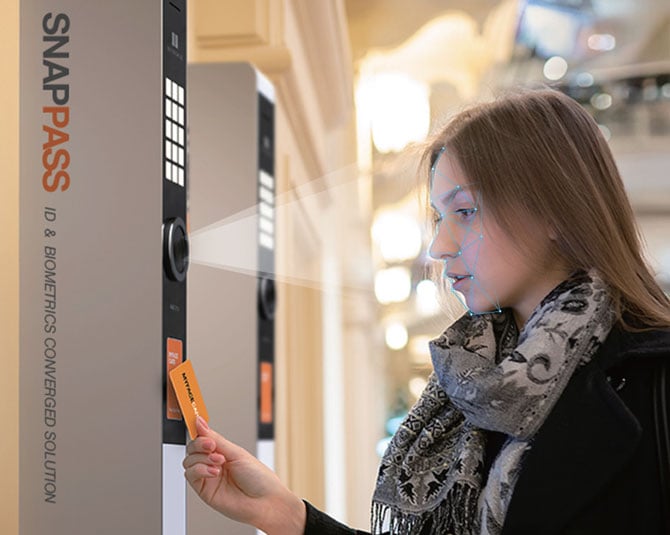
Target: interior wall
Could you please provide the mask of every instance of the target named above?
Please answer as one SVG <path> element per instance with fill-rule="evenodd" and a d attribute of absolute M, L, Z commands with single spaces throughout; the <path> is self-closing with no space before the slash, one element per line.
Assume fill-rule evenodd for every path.
<path fill-rule="evenodd" d="M 18 163 L 19 153 L 18 141 L 19 125 L 19 0 L 4 0 L 3 5 L 3 30 L 0 34 L 0 69 L 3 74 L 3 82 L 0 86 L 0 191 L 0 224 L 3 250 L 0 256 L 0 338 L 3 350 L 2 361 L 3 370 L 0 374 L 0 390 L 3 400 L 0 404 L 0 419 L 3 429 L 0 449 L 0 532 L 9 535 L 18 533 L 18 311 L 18 281 L 19 273 L 18 244 L 19 168 Z"/>

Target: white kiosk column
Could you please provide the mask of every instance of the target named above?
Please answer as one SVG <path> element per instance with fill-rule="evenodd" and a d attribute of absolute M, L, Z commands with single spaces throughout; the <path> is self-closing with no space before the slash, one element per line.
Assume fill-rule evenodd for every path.
<path fill-rule="evenodd" d="M 19 514 L 21 535 L 69 535 L 73 533 L 185 535 L 185 484 L 181 469 L 185 440 L 184 424 L 171 411 L 166 379 L 171 359 L 186 358 L 186 295 L 187 241 L 183 223 L 186 218 L 186 0 L 144 0 L 140 2 L 84 2 L 76 0 L 22 0 L 20 7 L 20 345 Z M 183 350 L 170 357 L 169 347 L 180 342 Z"/>

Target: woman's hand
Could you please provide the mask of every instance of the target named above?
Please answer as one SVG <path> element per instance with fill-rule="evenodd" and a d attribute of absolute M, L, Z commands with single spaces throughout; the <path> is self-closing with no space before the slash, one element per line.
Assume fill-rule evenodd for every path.
<path fill-rule="evenodd" d="M 252 525 L 270 535 L 276 534 L 287 535 L 302 535 L 304 531 L 306 513 L 304 503 L 280 482 L 276 474 L 244 449 L 227 440 L 211 429 L 202 418 L 198 416 L 197 423 L 198 437 L 187 446 L 187 456 L 184 460 L 185 476 L 189 483 L 205 503 L 233 520 Z"/>

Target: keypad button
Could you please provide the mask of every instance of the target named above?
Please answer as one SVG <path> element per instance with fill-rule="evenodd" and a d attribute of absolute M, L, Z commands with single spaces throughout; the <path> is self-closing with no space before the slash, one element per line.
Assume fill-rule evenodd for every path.
<path fill-rule="evenodd" d="M 261 217 L 259 221 L 260 230 L 270 235 L 274 235 L 274 226 L 273 222 L 265 218 Z"/>
<path fill-rule="evenodd" d="M 269 204 L 273 204 L 274 200 L 272 192 L 266 188 L 262 186 L 259 189 L 260 200 L 267 202 Z"/>
<path fill-rule="evenodd" d="M 274 250 L 274 239 L 270 236 L 262 232 L 259 235 L 259 242 L 261 246 L 266 248 L 270 250 Z"/>
<path fill-rule="evenodd" d="M 260 213 L 262 217 L 272 220 L 274 215 L 274 207 L 269 204 L 265 202 L 261 202 L 259 206 L 260 206 Z"/>
<path fill-rule="evenodd" d="M 275 189 L 274 188 L 274 178 L 270 175 L 264 171 L 260 171 L 260 184 L 271 190 Z"/>

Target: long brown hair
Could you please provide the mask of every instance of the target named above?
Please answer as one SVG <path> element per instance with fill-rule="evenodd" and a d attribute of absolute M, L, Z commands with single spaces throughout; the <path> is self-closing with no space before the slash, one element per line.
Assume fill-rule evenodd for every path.
<path fill-rule="evenodd" d="M 454 156 L 469 179 L 476 184 L 484 204 L 502 229 L 517 236 L 522 243 L 527 235 L 520 221 L 531 219 L 543 222 L 554 231 L 558 258 L 573 269 L 595 269 L 611 288 L 617 319 L 626 330 L 634 330 L 670 326 L 670 301 L 656 281 L 642 255 L 641 238 L 628 197 L 610 149 L 594 120 L 577 102 L 560 92 L 547 89 L 517 90 L 494 101 L 473 106 L 460 113 L 430 142 L 422 160 L 424 169 L 433 164 L 442 146 Z"/>

